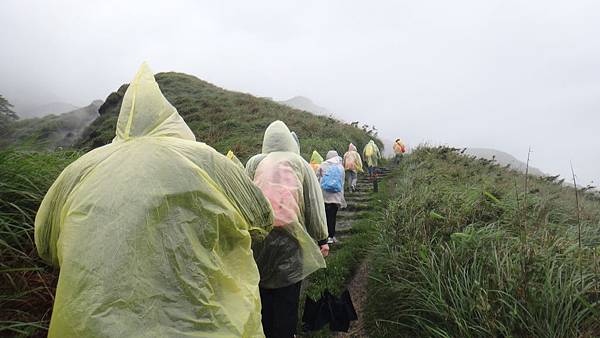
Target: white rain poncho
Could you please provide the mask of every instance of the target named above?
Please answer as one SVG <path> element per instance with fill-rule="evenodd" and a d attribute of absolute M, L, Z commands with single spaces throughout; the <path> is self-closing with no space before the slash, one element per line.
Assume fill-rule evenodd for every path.
<path fill-rule="evenodd" d="M 324 203 L 330 203 L 337 204 L 341 208 L 346 208 L 347 204 L 344 195 L 344 186 L 345 180 L 344 169 L 342 164 L 342 160 L 338 154 L 335 150 L 330 150 L 326 156 L 327 160 L 321 163 L 317 175 L 320 179 L 325 176 L 326 172 L 333 167 L 339 167 L 342 174 L 341 178 L 342 188 L 341 192 L 332 192 L 322 189 Z"/>
<path fill-rule="evenodd" d="M 318 269 L 325 267 L 325 261 L 316 242 L 327 238 L 327 229 L 323 198 L 319 184 L 311 167 L 299 154 L 298 146 L 285 124 L 280 121 L 275 121 L 267 129 L 264 136 L 262 153 L 251 158 L 246 165 L 246 171 L 270 202 L 274 211 L 274 227 L 263 243 L 255 248 L 255 256 L 261 275 L 261 288 L 278 288 L 287 286 L 300 281 Z"/>
<path fill-rule="evenodd" d="M 369 167 L 376 167 L 381 156 L 379 148 L 373 140 L 370 140 L 368 144 L 364 147 L 363 152 L 363 158 L 366 162 Z"/>
<path fill-rule="evenodd" d="M 268 202 L 239 167 L 207 145 L 196 142 L 194 135 L 174 108 L 163 96 L 148 67 L 143 65 L 125 94 L 117 124 L 116 136 L 112 143 L 89 152 L 67 167 L 55 181 L 42 202 L 35 221 L 35 241 L 39 256 L 61 267 L 48 337 L 263 337 L 259 291 L 259 273 L 251 251 L 251 234 L 268 233 L 272 220 L 272 211 Z"/>

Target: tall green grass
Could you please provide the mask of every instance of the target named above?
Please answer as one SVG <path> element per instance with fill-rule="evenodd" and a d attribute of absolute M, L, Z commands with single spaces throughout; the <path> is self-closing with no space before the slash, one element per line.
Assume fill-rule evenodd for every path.
<path fill-rule="evenodd" d="M 575 196 L 574 189 L 565 187 L 550 178 L 530 178 L 525 192 L 524 175 L 498 166 L 492 162 L 465 157 L 448 148 L 421 148 L 406 158 L 396 172 L 394 184 L 398 197 L 388 203 L 386 214 L 380 226 L 370 274 L 368 309 L 368 321 L 372 336 L 380 337 L 419 336 L 444 337 L 562 337 L 595 336 L 600 334 L 598 241 L 599 237 L 600 204 L 594 195 L 584 194 L 580 200 L 583 247 L 579 250 Z"/>
<path fill-rule="evenodd" d="M 40 203 L 47 190 L 61 171 L 65 167 L 80 155 L 76 152 L 59 152 L 51 153 L 7 151 L 0 151 L 0 317 L 0 336 L 29 336 L 44 335 L 49 319 L 57 275 L 55 271 L 38 258 L 34 243 L 33 230 L 34 218 Z"/>

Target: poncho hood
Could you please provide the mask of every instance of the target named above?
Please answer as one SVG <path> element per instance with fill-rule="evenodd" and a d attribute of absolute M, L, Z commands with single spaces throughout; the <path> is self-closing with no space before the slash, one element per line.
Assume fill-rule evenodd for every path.
<path fill-rule="evenodd" d="M 314 150 L 311 156 L 310 163 L 313 164 L 321 164 L 323 161 L 323 159 L 319 153 L 315 150 Z"/>
<path fill-rule="evenodd" d="M 262 153 L 267 154 L 273 152 L 292 152 L 299 155 L 299 149 L 298 144 L 292 135 L 289 129 L 285 123 L 278 120 L 269 125 L 265 132 L 263 140 Z"/>
<path fill-rule="evenodd" d="M 326 156 L 326 162 L 338 164 L 341 163 L 341 159 L 337 152 L 338 151 L 332 150 L 328 152 Z"/>
<path fill-rule="evenodd" d="M 136 75 L 134 79 L 130 84 L 124 96 L 116 127 L 116 136 L 112 142 L 126 141 L 134 138 L 147 136 L 154 137 L 173 137 L 195 141 L 195 137 L 193 133 L 186 124 L 175 108 L 167 100 L 163 95 L 148 65 L 143 63 Z"/>

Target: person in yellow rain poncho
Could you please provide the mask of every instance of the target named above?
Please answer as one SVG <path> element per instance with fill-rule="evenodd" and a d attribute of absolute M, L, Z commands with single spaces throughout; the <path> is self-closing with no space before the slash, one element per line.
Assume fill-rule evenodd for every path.
<path fill-rule="evenodd" d="M 196 142 L 193 134 L 172 105 L 164 98 L 149 68 L 144 64 L 126 91 L 117 124 L 116 135 L 112 143 L 89 152 L 67 167 L 56 180 L 42 201 L 35 223 L 35 241 L 39 256 L 61 267 L 48 337 L 263 337 L 260 312 L 259 273 L 251 252 L 251 234 L 268 233 L 273 220 L 272 209 L 262 193 L 250 181 L 244 171 L 209 146 Z"/>
<path fill-rule="evenodd" d="M 356 191 L 357 185 L 357 174 L 363 172 L 362 164 L 362 160 L 354 144 L 350 143 L 348 150 L 344 155 L 343 160 L 344 164 L 344 168 L 346 172 L 346 176 L 349 182 L 348 185 L 351 192 Z"/>
<path fill-rule="evenodd" d="M 263 141 L 262 153 L 251 158 L 246 165 L 246 171 L 270 202 L 274 212 L 274 227 L 260 247 L 255 250 L 255 256 L 261 275 L 260 287 L 262 304 L 263 326 L 267 337 L 292 337 L 295 333 L 298 314 L 298 306 L 301 281 L 316 270 L 325 267 L 324 257 L 330 249 L 326 243 L 328 234 L 323 195 L 317 178 L 310 166 L 300 155 L 298 146 L 284 123 L 276 120 L 266 130 Z"/>
<path fill-rule="evenodd" d="M 371 139 L 368 144 L 364 147 L 363 152 L 363 157 L 367 165 L 368 172 L 369 176 L 373 176 L 379 160 L 381 157 L 380 151 L 376 143 Z"/>
<path fill-rule="evenodd" d="M 233 152 L 232 150 L 229 150 L 226 156 L 228 158 L 235 164 L 239 167 L 243 169 L 244 169 L 244 165 L 243 164 Z"/>
<path fill-rule="evenodd" d="M 394 161 L 396 165 L 399 164 L 403 155 L 406 151 L 406 148 L 404 144 L 400 139 L 396 139 L 393 145 L 393 148 L 395 156 Z"/>
<path fill-rule="evenodd" d="M 317 173 L 322 162 L 324 161 L 320 154 L 315 150 L 314 150 L 311 156 L 310 163 L 310 165 L 315 173 L 316 174 Z"/>

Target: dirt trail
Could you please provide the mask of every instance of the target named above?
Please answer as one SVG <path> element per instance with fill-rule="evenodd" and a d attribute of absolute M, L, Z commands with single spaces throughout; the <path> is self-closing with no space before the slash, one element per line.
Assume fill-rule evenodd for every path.
<path fill-rule="evenodd" d="M 348 285 L 348 289 L 350 293 L 352 301 L 358 316 L 358 320 L 351 323 L 350 329 L 347 333 L 341 332 L 336 333 L 333 337 L 368 337 L 365 331 L 364 312 L 366 303 L 368 274 L 368 256 L 362 261 Z M 339 214 L 338 224 L 336 228 L 339 235 L 335 236 L 341 241 L 345 238 L 351 236 L 350 230 L 353 222 L 356 218 L 357 214 L 367 212 L 369 203 L 372 197 L 373 186 L 372 181 L 368 180 L 366 176 L 360 176 L 358 184 L 358 191 L 353 193 L 349 193 L 345 196 L 349 207 L 345 211 Z M 383 173 L 379 180 L 388 174 L 388 170 L 384 169 Z"/>
<path fill-rule="evenodd" d="M 365 331 L 364 322 L 364 308 L 366 304 L 367 290 L 366 291 L 368 276 L 368 265 L 367 259 L 364 259 L 355 273 L 348 286 L 349 291 L 356 311 L 358 316 L 358 320 L 351 323 L 349 331 L 346 333 L 342 332 L 336 333 L 334 337 L 368 337 Z"/>

